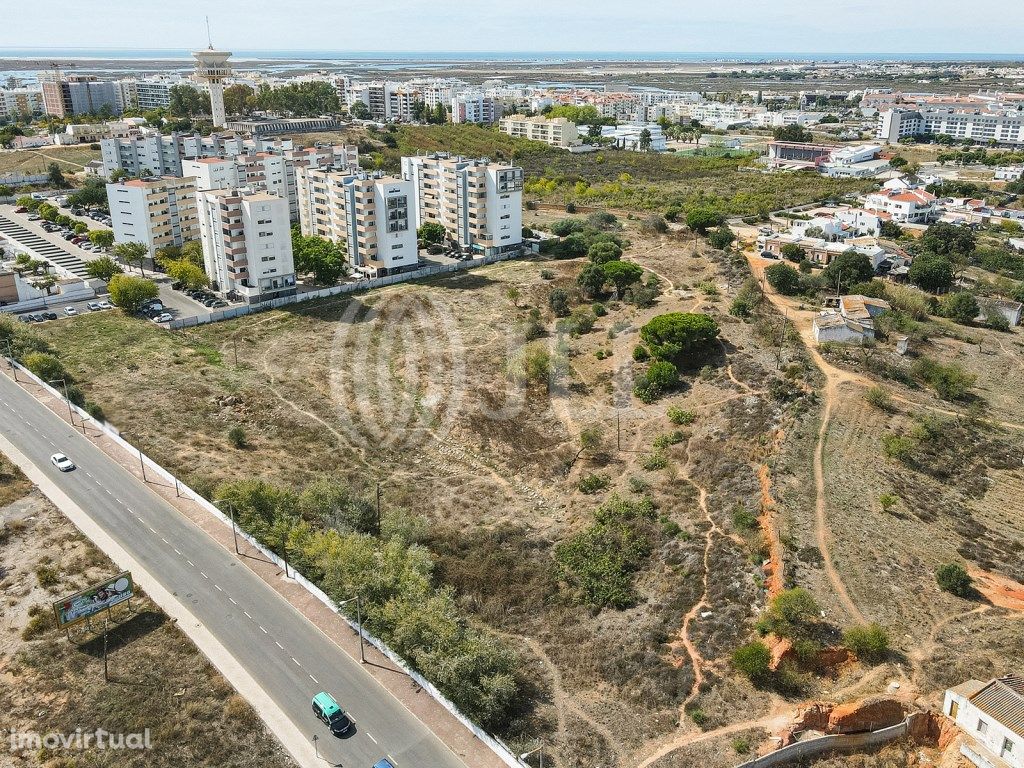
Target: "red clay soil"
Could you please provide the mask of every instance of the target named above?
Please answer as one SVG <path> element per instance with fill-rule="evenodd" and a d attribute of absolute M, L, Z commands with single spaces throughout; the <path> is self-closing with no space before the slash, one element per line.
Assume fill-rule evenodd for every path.
<path fill-rule="evenodd" d="M 971 568 L 969 573 L 977 590 L 994 605 L 1013 611 L 1024 611 L 1024 585 L 1002 575 Z"/>
<path fill-rule="evenodd" d="M 759 520 L 760 529 L 768 548 L 768 562 L 764 567 L 766 579 L 765 584 L 768 601 L 783 591 L 784 575 L 783 550 L 778 529 L 778 509 L 772 493 L 772 483 L 768 466 L 762 463 L 757 470 L 760 487 L 760 502 L 761 514 Z"/>

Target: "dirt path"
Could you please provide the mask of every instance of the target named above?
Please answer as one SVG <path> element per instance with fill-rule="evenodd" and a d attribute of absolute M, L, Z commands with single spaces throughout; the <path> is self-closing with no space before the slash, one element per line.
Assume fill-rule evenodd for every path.
<path fill-rule="evenodd" d="M 791 724 L 795 713 L 795 709 L 788 709 L 784 711 L 778 711 L 761 718 L 742 721 L 719 728 L 706 731 L 699 730 L 680 735 L 663 744 L 639 763 L 636 768 L 647 768 L 678 749 L 694 744 L 716 739 L 754 728 L 761 728 L 773 733 L 783 729 Z"/>

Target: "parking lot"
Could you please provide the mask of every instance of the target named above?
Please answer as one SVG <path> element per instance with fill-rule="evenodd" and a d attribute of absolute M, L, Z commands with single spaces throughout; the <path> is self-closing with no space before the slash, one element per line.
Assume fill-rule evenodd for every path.
<path fill-rule="evenodd" d="M 88 262 L 103 255 L 103 251 L 84 248 L 64 238 L 61 230 L 48 231 L 44 226 L 45 222 L 40 219 L 30 219 L 28 213 L 17 213 L 14 205 L 0 205 L 0 232 L 17 245 L 67 273 L 87 280 L 88 275 L 86 266 Z M 91 247 L 90 243 L 82 243 Z"/>

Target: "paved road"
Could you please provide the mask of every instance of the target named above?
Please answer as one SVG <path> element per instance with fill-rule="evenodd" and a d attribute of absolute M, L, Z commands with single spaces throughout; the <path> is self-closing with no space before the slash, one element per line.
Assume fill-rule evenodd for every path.
<path fill-rule="evenodd" d="M 465 768 L 464 763 L 363 669 L 250 570 L 139 481 L 8 378 L 0 374 L 0 431 L 136 560 L 204 624 L 306 736 L 318 735 L 320 753 L 332 764 L 340 763 L 346 768 L 369 768 L 383 756 L 391 756 L 397 768 Z M 333 693 L 356 722 L 355 733 L 348 738 L 335 738 L 311 713 L 310 698 L 321 689 Z M 79 467 L 71 473 L 60 473 L 48 460 L 54 452 L 65 452 Z"/>

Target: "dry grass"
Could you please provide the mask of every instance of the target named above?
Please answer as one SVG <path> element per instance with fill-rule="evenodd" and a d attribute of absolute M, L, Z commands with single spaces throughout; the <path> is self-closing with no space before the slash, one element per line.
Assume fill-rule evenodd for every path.
<path fill-rule="evenodd" d="M 74 173 L 82 171 L 85 164 L 100 157 L 100 150 L 90 150 L 87 145 L 62 148 L 52 147 L 0 152 L 0 175 L 8 173 L 19 173 L 29 175 L 46 173 L 50 163 L 57 162 L 65 173 Z"/>
<path fill-rule="evenodd" d="M 505 364 L 525 343 L 519 330 L 530 305 L 541 308 L 550 329 L 547 293 L 553 285 L 573 290 L 578 262 L 509 262 L 435 281 L 401 285 L 350 299 L 319 302 L 172 335 L 110 312 L 78 318 L 55 335 L 40 327 L 94 400 L 149 453 L 204 488 L 237 475 L 241 461 L 249 474 L 297 485 L 328 471 L 369 490 L 378 477 L 384 482 L 384 510 L 403 507 L 427 518 L 426 542 L 438 557 L 438 577 L 455 587 L 465 610 L 518 643 L 538 643 L 560 674 L 563 695 L 544 665 L 535 673 L 538 692 L 533 718 L 512 740 L 526 742 L 540 732 L 556 738 L 564 765 L 592 765 L 610 750 L 622 766 L 645 742 L 673 735 L 694 680 L 690 658 L 676 642 L 684 614 L 703 596 L 706 520 L 697 503 L 697 485 L 708 491 L 708 515 L 729 534 L 736 505 L 758 506 L 757 465 L 771 450 L 770 434 L 800 415 L 800 399 L 787 403 L 770 393 L 785 388 L 752 323 L 739 322 L 725 313 L 743 274 L 735 262 L 670 236 L 649 236 L 627 221 L 628 257 L 660 273 L 664 292 L 655 306 L 644 310 L 611 301 L 592 332 L 567 341 L 566 373 L 554 388 L 521 389 L 509 383 Z M 592 614 L 571 601 L 554 573 L 552 547 L 590 521 L 593 508 L 614 493 L 630 497 L 646 487 L 670 536 L 638 578 L 636 607 Z M 724 350 L 703 373 L 688 370 L 683 390 L 646 407 L 631 397 L 632 354 L 638 327 L 655 314 L 676 310 L 710 312 L 721 322 Z M 724 659 L 745 636 L 760 595 L 759 542 L 714 535 L 704 613 L 690 625 L 694 641 L 709 664 L 725 672 Z M 648 472 L 640 465 L 658 437 L 676 429 L 665 415 L 669 405 L 696 413 L 695 423 L 683 427 L 683 441 L 664 448 L 668 467 Z M 765 703 L 746 686 L 723 686 L 715 696 L 723 721 L 758 712 Z M 584 428 L 598 427 L 603 448 L 587 452 L 566 471 Z M 578 492 L 578 480 L 591 472 L 609 475 L 612 487 L 593 496 Z M 251 445 L 243 450 L 230 447 L 226 430 L 243 425 Z M 709 297 L 690 288 L 707 280 L 721 285 L 719 295 Z M 505 293 L 513 285 L 522 293 L 516 309 Z M 527 224 L 543 223 L 550 217 L 530 214 Z M 541 279 L 541 269 L 553 270 L 554 280 Z"/>
<path fill-rule="evenodd" d="M 4 564 L 2 626 L 0 706 L 6 714 L 6 727 L 15 732 L 70 733 L 101 728 L 114 733 L 140 733 L 149 728 L 153 748 L 143 751 L 91 750 L 74 759 L 74 765 L 107 766 L 241 766 L 257 764 L 284 768 L 292 764 L 276 741 L 264 729 L 257 716 L 176 627 L 145 596 L 133 601 L 134 616 L 119 607 L 114 612 L 117 626 L 108 634 L 111 683 L 103 682 L 102 636 L 83 634 L 72 643 L 56 629 L 50 606 L 54 593 L 71 593 L 116 571 L 116 567 L 79 534 L 63 515 L 37 496 L 12 514 L 23 523 L 0 550 Z M 28 768 L 72 764 L 59 749 L 12 753 L 5 765 Z M 36 564 L 45 560 L 57 581 L 48 592 L 36 584 Z"/>
<path fill-rule="evenodd" d="M 0 509 L 25 495 L 31 489 L 31 485 L 25 476 L 4 455 L 0 454 Z"/>

